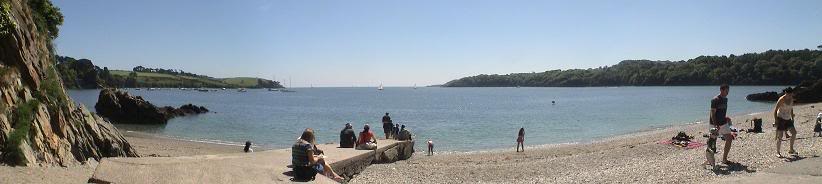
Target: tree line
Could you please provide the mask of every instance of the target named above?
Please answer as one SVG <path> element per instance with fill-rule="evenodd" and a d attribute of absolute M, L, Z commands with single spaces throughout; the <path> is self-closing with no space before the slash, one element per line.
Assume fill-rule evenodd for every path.
<path fill-rule="evenodd" d="M 760 53 L 750 53 L 741 55 L 713 56 L 700 56 L 689 60 L 675 61 L 628 60 L 622 61 L 616 65 L 585 69 L 553 70 L 537 73 L 516 73 L 501 75 L 481 75 L 466 77 L 448 82 L 443 86 L 448 87 L 509 87 L 520 86 L 543 87 L 573 87 L 596 86 L 673 86 L 730 84 L 735 85 L 796 85 L 803 81 L 822 78 L 822 44 L 819 50 L 770 50 Z"/>
<path fill-rule="evenodd" d="M 143 87 L 174 88 L 182 87 L 189 88 L 198 88 L 202 87 L 211 88 L 223 88 L 246 87 L 227 83 L 221 80 L 212 77 L 185 72 L 181 70 L 154 68 L 148 68 L 141 66 L 134 67 L 127 75 L 113 75 L 106 66 L 101 68 L 93 64 L 91 60 L 85 59 L 77 59 L 70 57 L 57 55 L 55 61 L 56 65 L 56 69 L 66 88 L 73 89 L 93 89 L 106 87 L 129 88 Z M 282 88 L 279 82 L 263 79 L 257 79 L 257 85 L 248 87 L 257 88 Z M 138 76 L 138 72 L 143 73 L 158 73 L 176 76 L 188 76 L 184 77 L 171 78 L 167 77 L 163 78 L 142 76 Z"/>
<path fill-rule="evenodd" d="M 133 72 L 136 72 L 158 73 L 165 74 L 183 76 L 195 77 L 208 78 L 213 78 L 208 76 L 195 74 L 193 73 L 189 73 L 182 70 L 169 69 L 157 68 L 149 68 L 141 66 L 137 66 L 132 69 Z"/>

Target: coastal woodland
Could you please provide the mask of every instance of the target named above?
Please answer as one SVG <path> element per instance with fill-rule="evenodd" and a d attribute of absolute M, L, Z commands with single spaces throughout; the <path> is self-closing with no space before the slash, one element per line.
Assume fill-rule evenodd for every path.
<path fill-rule="evenodd" d="M 715 56 L 700 56 L 692 59 L 676 61 L 626 60 L 614 65 L 586 69 L 552 70 L 536 73 L 516 73 L 501 75 L 489 75 L 485 74 L 453 80 L 442 85 L 446 87 L 513 87 L 517 86 L 530 87 L 576 87 L 599 86 L 677 86 L 700 85 L 716 85 L 724 83 L 735 85 L 797 85 L 804 81 L 813 81 L 822 78 L 822 44 L 818 50 L 805 49 L 801 50 L 771 50 L 759 53 L 751 53 L 739 55 Z"/>
<path fill-rule="evenodd" d="M 281 88 L 283 87 L 279 82 L 266 79 L 248 77 L 218 78 L 186 72 L 182 70 L 155 68 L 150 68 L 142 66 L 134 67 L 131 71 L 119 70 L 110 70 L 106 67 L 101 68 L 93 64 L 91 60 L 87 59 L 77 59 L 70 57 L 57 55 L 55 58 L 55 62 L 57 69 L 66 88 L 73 89 L 93 89 L 107 87 L 131 88 L 140 87 L 173 88 L 200 88 L 204 87 L 209 88 Z"/>

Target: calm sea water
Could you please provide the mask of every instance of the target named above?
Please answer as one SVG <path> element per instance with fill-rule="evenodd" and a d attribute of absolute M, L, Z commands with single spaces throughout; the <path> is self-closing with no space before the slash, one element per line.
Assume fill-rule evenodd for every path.
<path fill-rule="evenodd" d="M 658 127 L 691 123 L 706 119 L 709 108 L 709 99 L 718 93 L 717 86 L 701 87 L 621 87 L 615 88 L 601 87 L 579 88 L 417 88 L 387 88 L 383 91 L 378 91 L 374 88 L 297 88 L 295 93 L 270 92 L 266 90 L 252 90 L 242 93 L 231 90 L 208 92 L 184 91 L 173 89 L 150 91 L 128 91 L 134 95 L 138 95 L 158 106 L 178 106 L 189 103 L 205 106 L 216 113 L 171 119 L 167 125 L 146 126 L 118 125 L 121 129 L 141 131 L 185 139 L 233 142 L 251 141 L 268 148 L 288 148 L 305 127 L 315 128 L 320 143 L 338 142 L 339 132 L 346 122 L 352 122 L 358 132 L 365 123 L 370 123 L 376 135 L 383 137 L 380 120 L 384 112 L 390 112 L 393 121 L 406 125 L 421 140 L 433 139 L 439 151 L 474 151 L 514 147 L 517 130 L 521 127 L 526 127 L 526 145 L 537 145 L 588 141 Z M 765 111 L 773 107 L 770 103 L 749 102 L 744 99 L 747 94 L 758 92 L 780 90 L 780 86 L 732 86 L 729 98 L 729 114 L 744 114 Z M 70 90 L 70 95 L 75 101 L 82 103 L 92 111 L 100 90 Z M 419 151 L 425 145 L 418 144 Z"/>

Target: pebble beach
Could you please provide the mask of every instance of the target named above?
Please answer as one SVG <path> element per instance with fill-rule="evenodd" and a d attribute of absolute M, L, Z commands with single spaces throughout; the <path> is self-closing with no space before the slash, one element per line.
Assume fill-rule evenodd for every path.
<path fill-rule="evenodd" d="M 669 127 L 661 129 L 639 132 L 587 143 L 565 144 L 546 146 L 530 147 L 524 152 L 514 152 L 514 139 L 510 151 L 498 151 L 446 154 L 429 156 L 419 153 L 411 159 L 391 164 L 379 164 L 370 166 L 362 173 L 354 178 L 350 183 L 545 183 L 704 183 L 731 177 L 745 177 L 758 171 L 783 165 L 792 161 L 819 156 L 822 152 L 822 137 L 811 137 L 817 113 L 822 112 L 822 103 L 795 105 L 796 119 L 795 125 L 798 135 L 795 147 L 798 155 L 781 158 L 776 157 L 772 112 L 764 112 L 731 117 L 734 126 L 741 130 L 746 130 L 752 127 L 746 121 L 755 118 L 763 118 L 763 133 L 739 132 L 729 152 L 729 160 L 736 163 L 730 165 L 718 163 L 716 170 L 701 166 L 705 159 L 705 146 L 688 149 L 657 143 L 669 139 L 681 131 L 693 136 L 695 141 L 705 143 L 708 138 L 702 137 L 707 131 L 709 125 L 701 123 Z M 717 162 L 721 160 L 724 141 L 719 141 L 717 145 L 719 151 L 716 155 Z M 787 153 L 787 140 L 783 144 L 783 154 Z"/>

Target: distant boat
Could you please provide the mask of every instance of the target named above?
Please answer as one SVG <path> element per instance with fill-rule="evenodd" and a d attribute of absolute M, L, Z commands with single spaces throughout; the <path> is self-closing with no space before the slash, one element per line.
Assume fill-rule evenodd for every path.
<path fill-rule="evenodd" d="M 199 89 L 198 90 L 198 91 L 202 92 L 206 92 L 210 91 L 207 89 L 201 88 Z"/>
<path fill-rule="evenodd" d="M 246 92 L 248 91 L 244 88 L 240 88 L 239 87 L 238 92 Z"/>
<path fill-rule="evenodd" d="M 275 88 L 268 88 L 268 91 L 279 91 L 279 89 Z"/>
<path fill-rule="evenodd" d="M 295 92 L 297 91 L 289 90 L 289 88 L 283 88 L 278 90 L 281 92 Z M 292 87 L 292 84 L 291 77 L 289 77 L 289 87 Z"/>
<path fill-rule="evenodd" d="M 413 89 L 417 89 L 417 85 L 415 84 L 414 83 Z"/>
<path fill-rule="evenodd" d="M 221 90 L 226 90 L 226 88 L 221 88 Z"/>
<path fill-rule="evenodd" d="M 155 91 L 157 89 L 155 88 L 148 88 L 149 91 Z"/>
<path fill-rule="evenodd" d="M 135 88 L 135 90 L 141 90 L 141 88 Z"/>
<path fill-rule="evenodd" d="M 377 89 L 378 90 L 382 91 L 383 90 L 384 90 L 383 86 L 381 83 Z"/>

